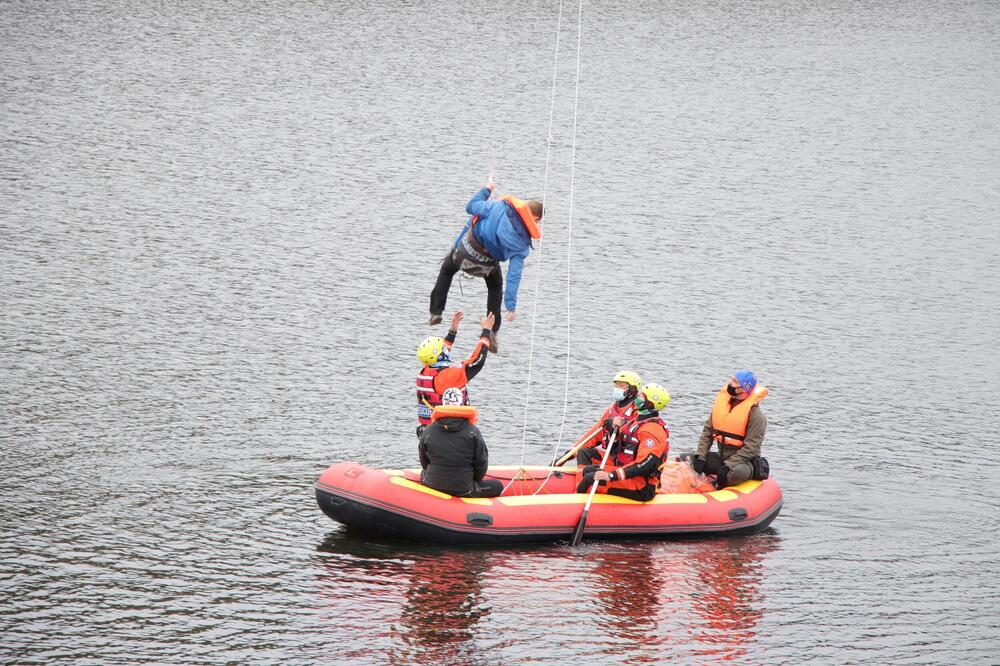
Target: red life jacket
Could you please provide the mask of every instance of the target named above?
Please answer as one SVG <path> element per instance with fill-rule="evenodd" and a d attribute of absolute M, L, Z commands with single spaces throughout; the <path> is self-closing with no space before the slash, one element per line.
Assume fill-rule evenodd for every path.
<path fill-rule="evenodd" d="M 618 401 L 613 402 L 609 408 L 607 418 L 612 420 L 618 417 L 622 417 L 624 422 L 620 429 L 624 431 L 633 423 L 638 413 L 634 405 L 634 395 L 633 398 L 627 402 L 624 407 L 619 406 Z M 606 431 L 603 437 L 603 445 L 606 447 L 614 443 L 610 441 L 611 433 Z"/>
<path fill-rule="evenodd" d="M 419 422 L 424 425 L 431 423 L 434 408 L 443 404 L 442 394 L 438 393 L 435 387 L 435 380 L 437 376 L 445 367 L 438 368 L 427 366 L 418 375 L 416 381 L 416 393 L 418 406 L 417 413 Z M 461 405 L 468 405 L 468 395 L 466 387 L 450 387 L 445 391 L 461 391 Z"/>
<path fill-rule="evenodd" d="M 623 427 L 622 431 L 618 439 L 613 458 L 614 466 L 620 468 L 633 463 L 636 459 L 640 442 L 637 433 L 640 428 L 649 423 L 658 423 L 667 433 L 667 427 L 664 421 L 657 416 L 653 419 L 647 419 L 640 421 L 635 421 Z"/>

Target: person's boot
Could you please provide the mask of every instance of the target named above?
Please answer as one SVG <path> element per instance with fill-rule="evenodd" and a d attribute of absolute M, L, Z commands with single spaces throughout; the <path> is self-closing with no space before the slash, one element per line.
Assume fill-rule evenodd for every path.
<path fill-rule="evenodd" d="M 490 331 L 488 335 L 488 344 L 487 348 L 490 353 L 498 353 L 498 342 L 496 334 L 494 331 Z"/>
<path fill-rule="evenodd" d="M 431 313 L 430 318 L 427 325 L 433 326 L 438 324 L 442 322 L 442 318 L 441 314 L 437 314 Z"/>

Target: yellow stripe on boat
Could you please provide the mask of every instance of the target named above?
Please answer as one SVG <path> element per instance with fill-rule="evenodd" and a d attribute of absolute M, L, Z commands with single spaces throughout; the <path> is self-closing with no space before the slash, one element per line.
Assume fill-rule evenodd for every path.
<path fill-rule="evenodd" d="M 452 497 L 451 495 L 438 491 L 400 476 L 392 476 L 390 479 L 391 483 L 414 490 L 420 491 L 439 498 L 448 499 Z"/>
<path fill-rule="evenodd" d="M 407 488 L 420 491 L 442 499 L 450 499 L 454 496 L 435 490 L 424 485 L 407 479 L 401 476 L 391 476 L 390 481 L 394 484 Z M 464 502 L 469 504 L 490 506 L 493 502 L 487 498 L 459 498 Z"/>
<path fill-rule="evenodd" d="M 586 504 L 588 493 L 571 493 L 568 494 L 528 495 L 497 498 L 500 503 L 508 506 L 578 504 Z M 645 504 L 704 504 L 708 501 L 702 494 L 661 494 Z M 640 504 L 637 501 L 612 495 L 599 494 L 594 496 L 593 503 L 600 504 Z"/>
<path fill-rule="evenodd" d="M 759 480 L 749 480 L 736 485 L 727 487 L 726 490 L 731 490 L 739 492 L 745 495 L 748 495 L 758 488 L 763 482 Z"/>
<path fill-rule="evenodd" d="M 707 493 L 707 495 L 712 497 L 718 501 L 723 502 L 731 501 L 739 498 L 739 496 L 728 488 L 726 489 L 720 490 Z"/>

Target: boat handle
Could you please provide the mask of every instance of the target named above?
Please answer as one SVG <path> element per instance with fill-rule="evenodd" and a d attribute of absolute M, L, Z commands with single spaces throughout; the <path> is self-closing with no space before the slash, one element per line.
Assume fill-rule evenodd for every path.
<path fill-rule="evenodd" d="M 474 512 L 467 514 L 467 523 L 478 526 L 485 526 L 492 525 L 493 521 L 493 517 L 489 514 Z"/>
<path fill-rule="evenodd" d="M 739 521 L 746 520 L 748 516 L 748 511 L 744 508 L 735 508 L 730 510 L 729 510 L 728 514 L 731 521 Z"/>

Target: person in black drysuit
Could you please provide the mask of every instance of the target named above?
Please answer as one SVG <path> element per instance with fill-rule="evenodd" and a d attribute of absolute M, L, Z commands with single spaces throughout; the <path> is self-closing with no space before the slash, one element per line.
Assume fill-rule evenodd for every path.
<path fill-rule="evenodd" d="M 496 497 L 502 492 L 503 484 L 498 480 L 483 480 L 488 467 L 488 451 L 484 440 L 476 424 L 476 409 L 470 406 L 453 406 L 442 405 L 434 409 L 431 423 L 426 426 L 420 438 L 418 453 L 422 469 L 421 482 L 426 486 L 454 496 L 467 497 Z"/>

